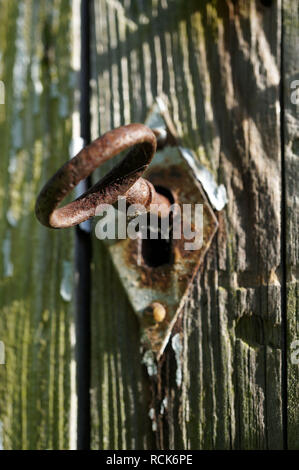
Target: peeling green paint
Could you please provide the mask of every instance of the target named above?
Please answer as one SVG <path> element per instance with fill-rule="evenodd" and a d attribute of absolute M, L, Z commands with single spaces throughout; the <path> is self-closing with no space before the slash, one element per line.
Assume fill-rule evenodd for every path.
<path fill-rule="evenodd" d="M 71 262 L 63 266 L 63 261 L 73 259 L 73 232 L 48 231 L 39 225 L 33 213 L 36 197 L 42 185 L 67 158 L 69 145 L 72 135 L 72 108 L 74 88 L 68 85 L 71 68 L 70 50 L 60 44 L 71 43 L 71 30 L 72 2 L 63 0 L 47 1 L 28 0 L 24 1 L 2 0 L 0 4 L 0 79 L 6 84 L 5 119 L 0 119 L 0 205 L 3 216 L 0 223 L 1 256 L 0 261 L 0 339 L 5 341 L 6 364 L 0 367 L 0 420 L 2 424 L 0 441 L 4 449 L 63 449 L 69 447 L 70 367 L 72 353 L 70 343 L 70 326 L 73 321 L 73 306 L 71 300 L 72 281 L 69 274 L 73 267 Z M 57 104 L 50 94 L 52 65 L 54 59 L 56 70 L 56 86 L 60 96 L 69 104 L 62 117 Z M 67 302 L 59 295 L 61 285 Z"/>

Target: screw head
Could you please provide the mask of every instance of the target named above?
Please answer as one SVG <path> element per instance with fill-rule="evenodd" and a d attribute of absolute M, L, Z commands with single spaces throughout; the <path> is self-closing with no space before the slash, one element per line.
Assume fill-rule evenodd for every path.
<path fill-rule="evenodd" d="M 151 307 L 153 319 L 155 320 L 155 322 L 159 323 L 163 322 L 166 316 L 166 309 L 163 305 L 158 302 L 153 302 L 150 307 Z"/>

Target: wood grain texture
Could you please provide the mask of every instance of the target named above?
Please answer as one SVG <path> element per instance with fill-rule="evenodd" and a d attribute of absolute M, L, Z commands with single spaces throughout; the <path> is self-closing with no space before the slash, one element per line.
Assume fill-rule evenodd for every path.
<path fill-rule="evenodd" d="M 283 46 L 282 50 L 283 58 L 282 76 L 283 82 L 283 105 L 284 109 L 283 118 L 284 155 L 285 165 L 285 191 L 286 243 L 286 270 L 287 286 L 286 290 L 287 310 L 287 335 L 288 411 L 288 444 L 290 449 L 299 449 L 299 367 L 298 363 L 299 337 L 298 281 L 298 165 L 299 143 L 299 125 L 298 121 L 299 101 L 299 61 L 298 57 L 299 43 L 299 6 L 297 1 L 287 0 L 283 4 Z M 295 355 L 293 360 L 291 355 Z"/>
<path fill-rule="evenodd" d="M 171 115 L 184 146 L 194 150 L 199 160 L 211 170 L 218 182 L 226 185 L 229 202 L 224 211 L 218 215 L 220 226 L 218 234 L 194 283 L 192 292 L 175 329 L 175 341 L 170 342 L 154 379 L 147 378 L 139 350 L 138 326 L 110 260 L 99 241 L 94 240 L 92 339 L 92 448 L 156 448 L 187 449 L 279 449 L 284 445 L 283 410 L 282 351 L 283 343 L 281 286 L 283 282 L 281 221 L 282 187 L 280 105 L 281 2 L 239 1 L 154 0 L 142 1 L 94 0 L 92 54 L 93 73 L 92 138 L 114 127 L 131 122 L 143 122 L 155 97 L 164 93 L 168 98 Z M 297 414 L 294 396 L 289 418 L 294 430 Z M 294 332 L 294 312 L 289 308 L 289 328 Z M 290 375 L 290 381 L 296 382 L 297 371 Z"/>
<path fill-rule="evenodd" d="M 47 1 L 30 0 L 26 1 L 0 0 L 0 78 L 5 84 L 5 106 L 0 105 L 0 204 L 1 210 L 0 233 L 1 246 L 0 269 L 0 340 L 5 343 L 6 363 L 0 366 L 0 398 L 1 446 L 5 449 L 58 449 L 69 448 L 70 430 L 70 364 L 72 355 L 70 333 L 73 317 L 72 293 L 73 285 L 73 231 L 50 231 L 40 225 L 35 218 L 34 209 L 36 197 L 43 184 L 69 156 L 69 146 L 72 135 L 72 122 L 73 98 L 76 81 L 71 64 L 71 2 L 63 0 Z"/>

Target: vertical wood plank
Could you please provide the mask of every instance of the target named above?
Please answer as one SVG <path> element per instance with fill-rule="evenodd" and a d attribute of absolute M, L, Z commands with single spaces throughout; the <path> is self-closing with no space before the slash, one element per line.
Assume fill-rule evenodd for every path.
<path fill-rule="evenodd" d="M 6 356 L 5 365 L 0 365 L 0 400 L 1 446 L 7 449 L 69 449 L 70 431 L 70 368 L 72 353 L 70 334 L 73 322 L 73 231 L 52 231 L 41 226 L 35 218 L 34 209 L 36 197 L 43 184 L 69 156 L 69 147 L 72 136 L 72 115 L 76 78 L 72 68 L 72 39 L 71 34 L 72 2 L 63 0 L 43 1 L 32 0 L 28 1 L 0 0 L 0 77 L 5 85 L 5 105 L 0 105 L 0 205 L 1 209 L 0 234 L 1 251 L 0 264 L 0 340 L 4 342 Z"/>
<path fill-rule="evenodd" d="M 285 197 L 286 251 L 286 274 L 287 286 L 286 290 L 287 310 L 287 366 L 288 378 L 287 382 L 288 390 L 288 445 L 290 449 L 299 449 L 299 444 L 299 367 L 298 363 L 299 353 L 299 338 L 298 279 L 298 209 L 297 205 L 298 195 L 298 173 L 299 131 L 298 113 L 299 107 L 299 62 L 298 58 L 299 42 L 299 7 L 298 2 L 290 0 L 283 0 L 283 66 L 282 73 L 284 105 L 283 123 L 284 145 Z"/>
<path fill-rule="evenodd" d="M 158 448 L 261 449 L 277 449 L 283 446 L 282 392 L 281 260 L 281 156 L 279 100 L 281 20 L 281 1 L 274 2 L 269 6 L 260 1 L 189 1 L 171 0 L 138 2 L 129 0 L 94 0 L 92 59 L 93 64 L 92 131 L 93 138 L 114 127 L 130 122 L 143 122 L 155 97 L 163 92 L 169 100 L 171 114 L 184 145 L 194 150 L 198 159 L 212 171 L 217 181 L 226 185 L 229 201 L 226 209 L 219 215 L 220 229 L 201 270 L 194 282 L 192 293 L 176 328 L 182 347 L 182 358 L 169 343 L 155 380 L 146 379 L 139 350 L 138 326 L 110 260 L 99 241 L 94 240 L 93 274 L 92 351 L 92 447 L 97 448 L 146 448 L 154 443 Z M 181 383 L 175 382 L 178 370 L 182 377 Z"/>

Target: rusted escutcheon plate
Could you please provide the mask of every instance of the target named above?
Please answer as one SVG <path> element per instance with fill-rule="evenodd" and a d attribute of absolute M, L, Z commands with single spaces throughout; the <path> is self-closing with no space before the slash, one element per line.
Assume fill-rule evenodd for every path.
<path fill-rule="evenodd" d="M 185 238 L 171 241 L 171 255 L 168 263 L 157 266 L 149 266 L 143 256 L 143 240 L 137 239 L 114 240 L 107 242 L 114 263 L 135 312 L 140 320 L 142 331 L 142 343 L 146 350 L 152 350 L 157 360 L 161 357 L 179 313 L 186 299 L 191 284 L 218 228 L 218 222 L 213 210 L 192 168 L 184 157 L 182 150 L 176 143 L 172 124 L 156 104 L 146 124 L 152 127 L 167 130 L 168 136 L 165 144 L 160 147 L 144 175 L 155 186 L 162 187 L 171 193 L 175 203 L 181 207 L 185 204 L 203 204 L 203 243 L 201 249 L 192 251 L 185 249 Z M 165 307 L 166 314 L 162 321 L 155 321 L 149 308 L 154 301 Z M 191 224 L 194 224 L 194 211 L 192 210 Z"/>

